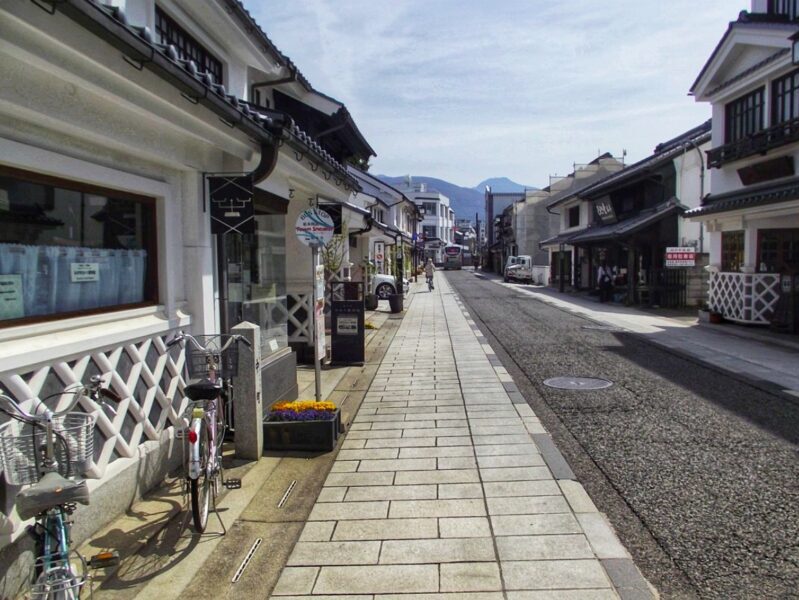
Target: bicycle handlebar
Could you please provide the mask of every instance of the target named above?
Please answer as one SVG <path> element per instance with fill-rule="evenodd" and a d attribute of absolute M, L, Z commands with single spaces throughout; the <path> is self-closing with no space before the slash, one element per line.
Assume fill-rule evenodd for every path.
<path fill-rule="evenodd" d="M 201 344 L 195 337 L 190 334 L 180 331 L 171 340 L 166 343 L 166 347 L 170 347 L 185 339 L 191 342 L 196 348 L 202 352 L 209 352 L 214 351 L 223 352 L 229 348 L 234 342 L 243 342 L 247 347 L 251 347 L 251 342 L 243 336 L 238 334 L 218 334 L 213 337 L 220 337 L 218 338 L 228 337 L 227 341 L 220 348 L 216 349 L 209 348 Z"/>
<path fill-rule="evenodd" d="M 37 414 L 32 414 L 22 408 L 17 401 L 0 391 L 0 404 L 4 403 L 12 408 L 11 409 L 25 419 L 31 421 L 47 421 L 72 411 L 83 396 L 87 395 L 96 401 L 100 395 L 101 396 L 118 403 L 123 401 L 116 393 L 109 389 L 102 387 L 103 381 L 99 374 L 91 377 L 88 385 L 79 385 L 73 390 L 68 387 L 64 389 L 63 393 L 73 393 L 74 397 L 67 408 L 58 412 L 49 410 L 42 399 L 36 408 L 44 407 L 44 411 Z"/>

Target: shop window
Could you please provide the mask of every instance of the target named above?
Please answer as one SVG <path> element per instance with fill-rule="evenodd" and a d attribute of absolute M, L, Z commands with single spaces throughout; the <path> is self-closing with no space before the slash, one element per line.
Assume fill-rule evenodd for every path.
<path fill-rule="evenodd" d="M 30 322 L 157 303 L 157 290 L 155 235 L 155 208 L 153 199 L 97 188 L 0 167 L 0 327 Z"/>
<path fill-rule="evenodd" d="M 774 230 L 760 230 L 758 234 L 759 239 L 758 250 L 758 272 L 780 273 L 786 270 L 799 268 L 799 229 L 776 229 Z"/>
<path fill-rule="evenodd" d="M 743 265 L 744 255 L 744 231 L 728 231 L 722 233 L 722 271 L 727 272 L 739 272 Z"/>
<path fill-rule="evenodd" d="M 764 123 L 764 89 L 762 87 L 727 104 L 725 108 L 725 138 L 727 144 L 742 139 L 763 129 Z"/>
<path fill-rule="evenodd" d="M 228 262 L 227 266 L 229 322 L 232 326 L 244 320 L 259 325 L 261 332 L 261 358 L 266 358 L 288 345 L 287 315 L 285 214 L 255 214 L 256 232 L 252 234 L 226 236 Z M 259 213 L 259 201 L 256 197 L 256 213 Z"/>

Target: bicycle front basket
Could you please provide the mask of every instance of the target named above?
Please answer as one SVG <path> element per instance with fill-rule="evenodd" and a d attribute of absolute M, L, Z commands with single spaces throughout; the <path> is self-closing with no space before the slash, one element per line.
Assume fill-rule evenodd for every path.
<path fill-rule="evenodd" d="M 236 377 L 238 368 L 238 351 L 237 344 L 233 344 L 222 353 L 216 344 L 224 340 L 224 336 L 195 336 L 198 341 L 205 344 L 205 348 L 201 350 L 188 343 L 186 347 L 186 362 L 189 378 L 203 378 L 208 376 L 209 365 L 216 365 L 216 376 L 223 378 Z"/>
<path fill-rule="evenodd" d="M 46 443 L 46 431 L 43 423 L 36 426 L 12 420 L 0 427 L 0 463 L 7 482 L 12 485 L 24 485 L 36 483 L 41 477 L 41 471 Z M 55 452 L 59 473 L 65 477 L 82 475 L 90 466 L 93 458 L 94 425 L 95 421 L 93 416 L 85 413 L 73 412 L 53 418 Z M 69 449 L 69 460 L 67 463 L 67 452 L 64 446 L 65 441 Z"/>

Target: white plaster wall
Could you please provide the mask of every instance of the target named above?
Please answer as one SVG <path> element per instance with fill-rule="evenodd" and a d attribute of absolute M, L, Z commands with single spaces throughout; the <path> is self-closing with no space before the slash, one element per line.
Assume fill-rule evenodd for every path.
<path fill-rule="evenodd" d="M 706 152 L 712 145 L 708 141 L 697 148 L 693 146 L 686 146 L 685 152 L 674 159 L 676 178 L 676 195 L 681 203 L 691 208 L 700 206 L 702 197 L 710 191 L 710 173 L 705 169 Z M 706 251 L 704 225 L 703 223 L 682 218 L 678 219 L 678 244 L 687 246 L 694 245 L 701 252 Z"/>

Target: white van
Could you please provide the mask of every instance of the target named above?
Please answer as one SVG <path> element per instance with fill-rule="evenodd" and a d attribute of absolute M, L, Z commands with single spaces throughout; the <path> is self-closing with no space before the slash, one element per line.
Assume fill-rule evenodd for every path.
<path fill-rule="evenodd" d="M 504 282 L 517 281 L 533 284 L 533 280 L 532 257 L 527 255 L 513 256 L 509 257 L 504 272 Z"/>

